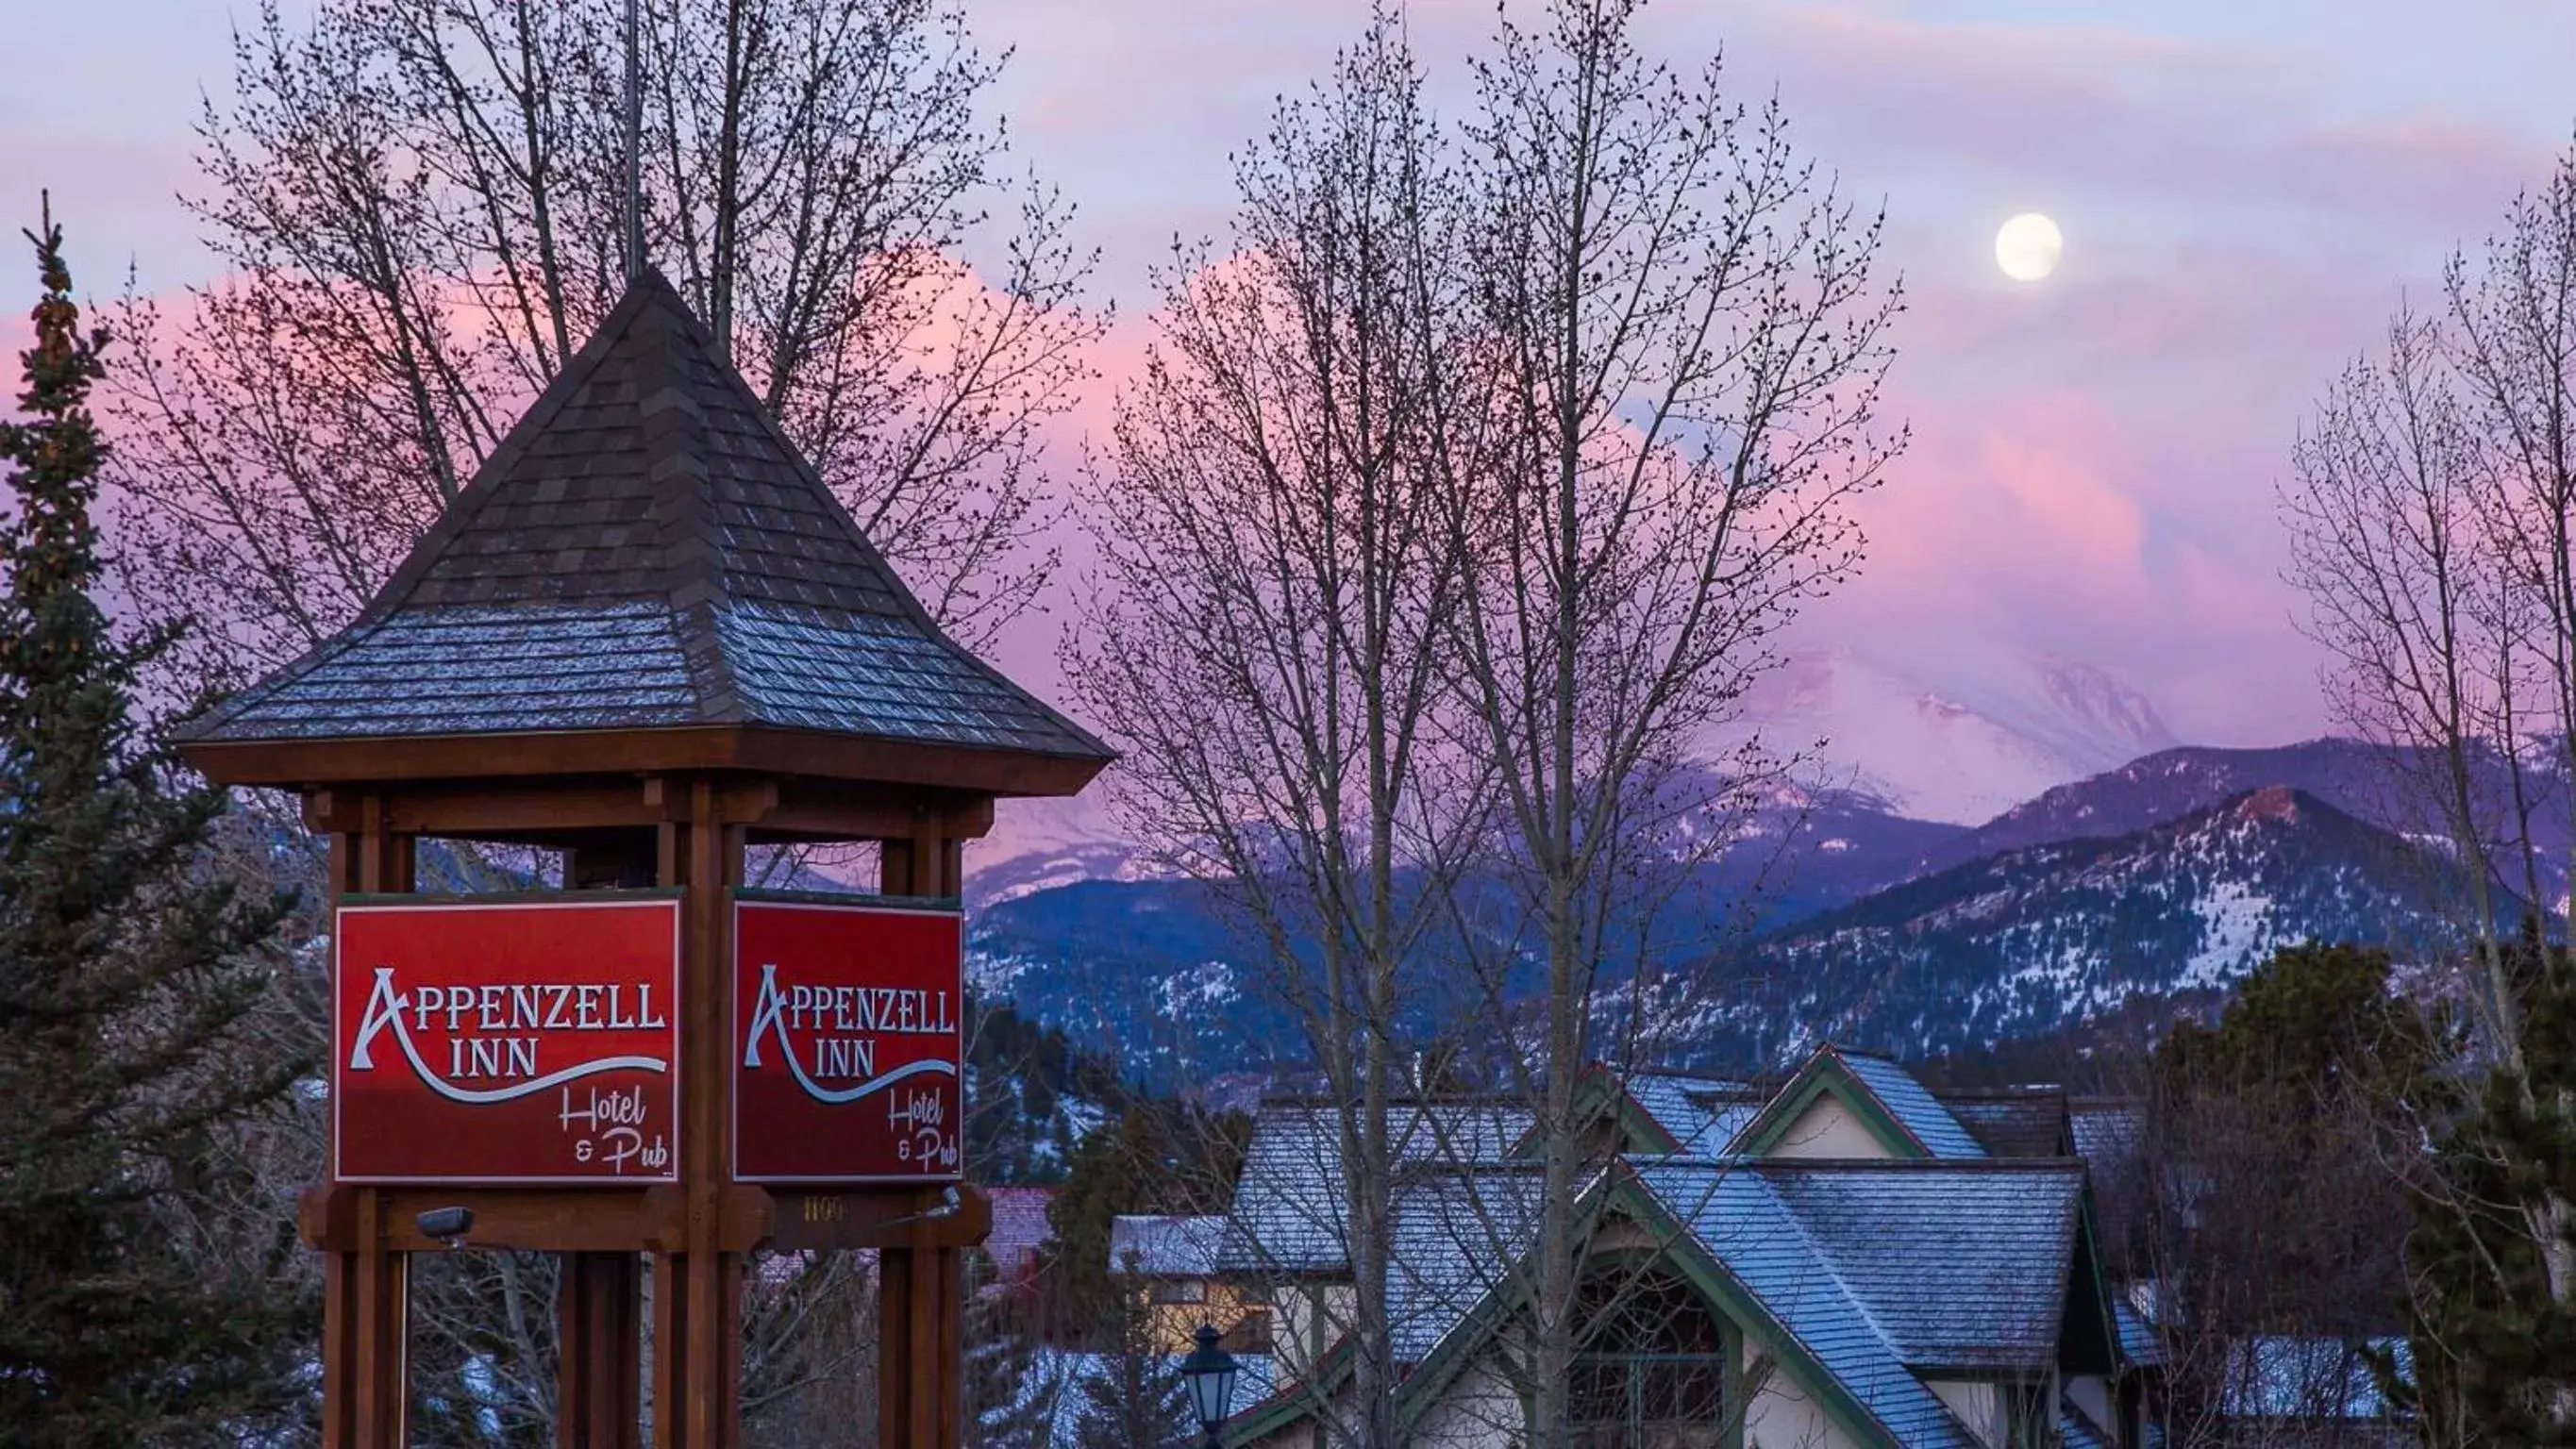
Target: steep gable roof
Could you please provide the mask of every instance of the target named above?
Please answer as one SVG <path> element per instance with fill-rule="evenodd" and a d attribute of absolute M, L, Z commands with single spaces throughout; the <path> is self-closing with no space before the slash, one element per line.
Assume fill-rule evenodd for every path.
<path fill-rule="evenodd" d="M 1930 1449 L 1972 1449 L 1976 1441 L 1926 1384 L 1910 1371 L 1822 1247 L 1813 1239 L 1771 1177 L 1739 1163 L 1667 1160 L 1635 1163 L 1636 1178 L 1661 1206 L 1688 1229 L 1691 1244 L 1744 1290 L 1781 1333 L 1818 1362 L 1826 1375 L 1893 1443 Z"/>
<path fill-rule="evenodd" d="M 1667 1247 L 1672 1265 L 1735 1321 L 1747 1325 L 1777 1356 L 1781 1366 L 1855 1442 L 1946 1449 L 1975 1449 L 1975 1443 L 1928 1389 L 1861 1343 L 1838 1344 L 1830 1333 L 1819 1339 L 1833 1360 L 1820 1356 L 1816 1345 L 1783 1324 L 1771 1304 L 1751 1293 L 1732 1267 L 1716 1260 L 1702 1240 L 1696 1213 L 1731 1211 L 1714 1200 L 1731 1182 L 1726 1163 L 1649 1154 L 1612 1164 L 1584 1185 L 1574 1213 L 1584 1232 L 1596 1231 L 1605 1215 L 1624 1218 Z M 1422 1356 L 1399 1388 L 1399 1422 L 1413 1426 L 1471 1359 L 1477 1340 L 1527 1303 L 1531 1282 L 1528 1256 L 1536 1242 L 1537 1176 L 1522 1165 L 1480 1175 L 1512 1177 L 1526 1184 L 1526 1215 L 1517 1245 L 1500 1251 L 1474 1246 L 1469 1262 L 1435 1287 L 1462 1299 L 1431 1315 L 1438 1331 L 1416 1335 L 1411 1346 Z M 1854 1370 L 1885 1391 L 1874 1401 L 1855 1397 Z M 1684 1184 L 1685 1191 L 1661 1193 L 1646 1180 L 1649 1172 L 1664 1169 L 1666 1182 Z"/>
<path fill-rule="evenodd" d="M 1533 1167 L 1525 1166 L 1436 1173 L 1399 1188 L 1394 1204 L 1389 1285 L 1391 1345 L 1398 1363 L 1419 1364 L 1486 1299 L 1509 1288 L 1517 1272 L 1523 1279 L 1540 1217 L 1542 1177 Z"/>
<path fill-rule="evenodd" d="M 1816 1049 L 1781 1089 L 1743 1127 L 1729 1150 L 1757 1155 L 1769 1151 L 1819 1097 L 1829 1093 L 1851 1105 L 1889 1153 L 1899 1156 L 1973 1160 L 1989 1156 L 1984 1146 L 1927 1089 L 1890 1058 L 1829 1043 Z"/>
<path fill-rule="evenodd" d="M 1828 1048 L 1932 1156 L 1945 1159 L 1969 1159 L 1989 1156 L 1985 1148 L 1930 1091 L 1889 1057 L 1842 1047 Z"/>
<path fill-rule="evenodd" d="M 1631 1075 L 1625 1085 L 1629 1096 L 1671 1136 L 1679 1153 L 1701 1155 L 1722 1151 L 1760 1109 L 1763 1100 L 1750 1083 L 1659 1072 L 1642 1072 Z"/>
<path fill-rule="evenodd" d="M 1702 1155 L 1721 1151 L 1761 1107 L 1765 1097 L 1746 1081 L 1664 1070 L 1630 1070 L 1594 1061 L 1585 1067 L 1577 1083 L 1572 1111 L 1578 1121 L 1607 1128 L 1608 1143 L 1595 1148 L 1612 1156 L 1632 1152 Z M 1514 1156 L 1528 1156 L 1540 1147 L 1534 1124 L 1513 1147 Z"/>
<path fill-rule="evenodd" d="M 719 726 L 766 727 L 951 749 L 1058 758 L 1095 768 L 1110 757 L 1105 746 L 948 639 L 789 442 L 667 281 L 650 272 L 637 281 L 354 623 L 330 640 L 195 722 L 184 738 L 199 745 Z"/>

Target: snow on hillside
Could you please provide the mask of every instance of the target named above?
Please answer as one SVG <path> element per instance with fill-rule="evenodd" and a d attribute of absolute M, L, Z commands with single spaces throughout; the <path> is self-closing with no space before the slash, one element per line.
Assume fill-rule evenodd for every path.
<path fill-rule="evenodd" d="M 994 826 L 985 838 L 968 843 L 964 862 L 968 906 L 975 909 L 1085 880 L 1132 880 L 1146 877 L 1136 846 L 1121 833 L 1109 807 L 1107 782 L 1096 782 L 1081 795 L 1070 799 L 1004 799 L 996 802 Z"/>
<path fill-rule="evenodd" d="M 1798 654 L 1756 687 L 1746 701 L 1745 725 L 1759 730 L 1775 750 L 1797 749 L 1821 738 L 1828 771 L 1885 798 L 1906 816 L 1927 820 L 1976 825 L 2049 788 L 2100 773 L 2177 743 L 2149 699 L 2106 670 L 2062 657 L 1963 647 L 1943 654 L 1891 659 L 1848 648 Z"/>

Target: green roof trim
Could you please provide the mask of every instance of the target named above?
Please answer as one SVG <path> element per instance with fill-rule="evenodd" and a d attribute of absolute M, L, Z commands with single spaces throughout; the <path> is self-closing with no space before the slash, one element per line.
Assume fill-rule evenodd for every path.
<path fill-rule="evenodd" d="M 1684 1150 L 1681 1141 L 1627 1089 L 1625 1076 L 1597 1063 L 1586 1068 L 1572 1101 L 1572 1120 L 1586 1126 L 1604 1115 L 1613 1121 L 1619 1140 L 1611 1148 L 1614 1155 L 1635 1151 L 1667 1156 Z M 1512 1160 L 1531 1161 L 1540 1140 L 1535 1122 L 1505 1153 Z"/>
<path fill-rule="evenodd" d="M 1863 1123 L 1893 1157 L 1928 1160 L 1936 1156 L 1849 1067 L 1831 1046 L 1819 1048 L 1783 1088 L 1744 1129 L 1730 1151 L 1736 1155 L 1766 1156 L 1820 1097 L 1831 1095 Z"/>
<path fill-rule="evenodd" d="M 1354 1368 L 1355 1353 L 1346 1334 L 1324 1356 L 1317 1375 L 1275 1391 L 1270 1397 L 1242 1411 L 1223 1425 L 1223 1435 L 1233 1442 L 1246 1443 L 1277 1431 L 1305 1416 L 1321 1402 L 1329 1400 Z"/>
<path fill-rule="evenodd" d="M 1826 1370 L 1811 1348 L 1775 1317 L 1624 1164 L 1615 1164 L 1588 1192 L 1578 1211 L 1579 1232 L 1595 1232 L 1603 1216 L 1617 1212 L 1647 1228 L 1679 1275 L 1703 1296 L 1738 1335 L 1753 1335 L 1809 1401 L 1818 1405 L 1838 1428 L 1861 1444 L 1904 1449 L 1891 1430 Z M 1471 1348 L 1487 1341 L 1495 1325 L 1525 1304 L 1529 1273 L 1515 1270 L 1468 1311 L 1398 1389 L 1398 1426 L 1408 1434 L 1472 1358 Z M 1740 1443 L 1744 1418 L 1741 1340 L 1727 1354 L 1731 1443 Z M 1277 1419 L 1262 1432 L 1292 1421 L 1292 1416 Z"/>

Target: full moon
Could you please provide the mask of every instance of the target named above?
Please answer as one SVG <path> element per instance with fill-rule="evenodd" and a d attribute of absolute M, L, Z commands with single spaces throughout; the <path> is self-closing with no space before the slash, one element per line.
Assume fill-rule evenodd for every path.
<path fill-rule="evenodd" d="M 2033 212 L 2016 215 L 2005 222 L 1996 235 L 1994 249 L 1997 264 L 2006 276 L 2016 281 L 2033 282 L 2046 278 L 2056 269 L 2063 249 L 2063 238 L 2057 225 L 2045 215 Z"/>

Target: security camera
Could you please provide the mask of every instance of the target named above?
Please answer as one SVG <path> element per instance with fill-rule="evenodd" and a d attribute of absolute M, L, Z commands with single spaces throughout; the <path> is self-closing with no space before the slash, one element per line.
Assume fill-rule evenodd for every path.
<path fill-rule="evenodd" d="M 878 1227 L 888 1227 L 946 1219 L 963 1209 L 963 1198 L 958 1185 L 950 1184 L 943 1189 L 937 1204 L 927 1210 L 881 1220 Z"/>
<path fill-rule="evenodd" d="M 416 1218 L 417 1225 L 424 1235 L 438 1241 L 451 1250 L 460 1247 L 474 1225 L 474 1214 L 469 1207 L 451 1206 L 422 1212 Z"/>

